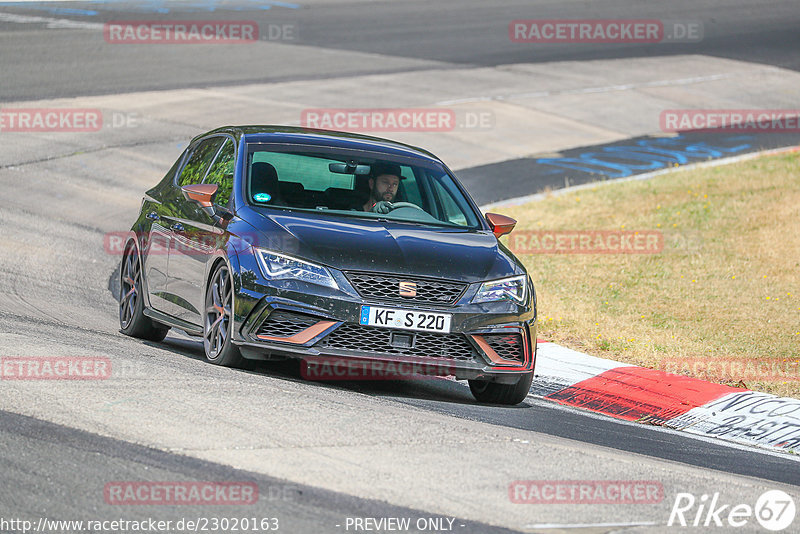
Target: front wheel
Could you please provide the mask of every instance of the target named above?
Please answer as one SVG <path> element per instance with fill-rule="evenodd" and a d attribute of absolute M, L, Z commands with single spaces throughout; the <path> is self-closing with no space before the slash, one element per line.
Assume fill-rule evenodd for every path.
<path fill-rule="evenodd" d="M 206 358 L 212 363 L 228 367 L 238 367 L 242 365 L 243 359 L 239 350 L 231 341 L 231 336 L 233 325 L 233 284 L 230 272 L 223 262 L 213 271 L 207 288 L 205 302 L 204 337 L 203 341 Z"/>
<path fill-rule="evenodd" d="M 532 383 L 534 372 L 523 374 L 515 384 L 504 384 L 483 380 L 468 380 L 470 389 L 474 397 L 480 402 L 494 404 L 515 405 L 521 403 L 528 395 Z"/>
<path fill-rule="evenodd" d="M 126 249 L 122 259 L 120 270 L 120 285 L 119 310 L 120 332 L 126 335 L 158 342 L 162 341 L 166 336 L 169 328 L 153 321 L 143 314 L 142 281 L 142 269 L 136 245 L 130 243 Z"/>

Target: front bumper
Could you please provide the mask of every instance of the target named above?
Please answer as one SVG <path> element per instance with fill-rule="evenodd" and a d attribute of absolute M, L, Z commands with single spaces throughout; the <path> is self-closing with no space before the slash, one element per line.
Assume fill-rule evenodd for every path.
<path fill-rule="evenodd" d="M 521 306 L 507 301 L 477 304 L 469 303 L 475 291 L 470 287 L 453 306 L 444 306 L 364 299 L 340 272 L 334 274 L 340 289 L 303 284 L 293 281 L 269 285 L 258 276 L 242 276 L 235 295 L 234 342 L 247 359 L 299 358 L 307 363 L 331 361 L 363 369 L 366 362 L 381 362 L 403 372 L 454 376 L 458 379 L 481 379 L 509 383 L 515 382 L 520 374 L 533 372 L 535 364 L 536 342 L 536 305 Z M 452 314 L 451 333 L 420 332 L 360 325 L 361 305 L 369 305 Z"/>

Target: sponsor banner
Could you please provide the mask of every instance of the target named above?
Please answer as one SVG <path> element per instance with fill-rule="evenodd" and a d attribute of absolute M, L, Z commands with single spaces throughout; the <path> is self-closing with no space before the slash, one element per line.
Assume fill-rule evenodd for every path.
<path fill-rule="evenodd" d="M 0 379 L 5 380 L 104 380 L 109 378 L 112 371 L 111 360 L 106 357 L 84 357 L 56 356 L 54 357 L 6 357 L 0 358 Z"/>
<path fill-rule="evenodd" d="M 514 481 L 509 486 L 509 498 L 512 503 L 521 504 L 658 504 L 664 499 L 664 487 L 659 481 L 637 480 L 528 480 L 526 481 Z"/>
<path fill-rule="evenodd" d="M 800 109 L 718 109 L 710 110 L 686 109 L 662 110 L 659 120 L 661 130 L 665 132 L 695 131 L 704 132 L 768 133 L 800 133 Z"/>
<path fill-rule="evenodd" d="M 200 20 L 167 21 L 161 20 L 139 20 L 135 21 L 109 21 L 104 26 L 104 37 L 106 42 L 110 44 L 247 44 L 257 42 L 259 38 L 259 25 L 254 21 Z"/>
<path fill-rule="evenodd" d="M 664 245 L 664 236 L 660 231 L 652 230 L 637 231 L 629 230 L 540 230 L 538 231 L 518 231 L 508 237 L 508 247 L 516 254 L 656 254 L 662 252 Z"/>
<path fill-rule="evenodd" d="M 722 396 L 711 402 L 706 403 L 670 420 L 668 426 L 690 432 L 752 444 L 766 445 L 792 451 L 800 451 L 800 400 L 746 390 L 731 390 L 730 394 Z"/>
<path fill-rule="evenodd" d="M 106 484 L 104 488 L 104 501 L 110 505 L 251 505 L 257 503 L 259 496 L 259 489 L 256 483 L 248 482 L 184 482 L 114 481 Z"/>

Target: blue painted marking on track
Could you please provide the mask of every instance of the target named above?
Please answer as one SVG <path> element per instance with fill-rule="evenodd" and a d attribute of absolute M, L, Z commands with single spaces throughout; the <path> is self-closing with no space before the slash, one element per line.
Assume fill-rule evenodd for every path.
<path fill-rule="evenodd" d="M 704 141 L 688 141 L 683 135 L 672 138 L 659 138 L 638 140 L 634 144 L 609 146 L 583 153 L 575 157 L 553 158 L 540 158 L 536 160 L 538 164 L 616 178 L 626 177 L 675 165 L 682 165 L 694 161 L 717 158 L 749 149 L 752 145 L 748 143 L 742 143 L 732 146 L 712 145 Z M 754 137 L 738 135 L 722 139 L 728 142 L 752 141 Z"/>

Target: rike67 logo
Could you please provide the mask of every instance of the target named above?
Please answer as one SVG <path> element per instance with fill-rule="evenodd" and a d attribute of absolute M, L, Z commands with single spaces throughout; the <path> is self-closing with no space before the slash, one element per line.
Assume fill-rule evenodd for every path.
<path fill-rule="evenodd" d="M 785 530 L 793 524 L 796 513 L 796 507 L 793 498 L 782 490 L 771 490 L 762 494 L 757 500 L 754 507 L 747 504 L 723 504 L 720 500 L 720 495 L 717 491 L 710 497 L 706 494 L 702 495 L 699 499 L 689 493 L 678 493 L 674 502 L 667 525 L 671 526 L 692 527 L 724 527 L 733 528 L 742 527 L 750 523 L 753 518 L 766 530 L 776 532 Z"/>

